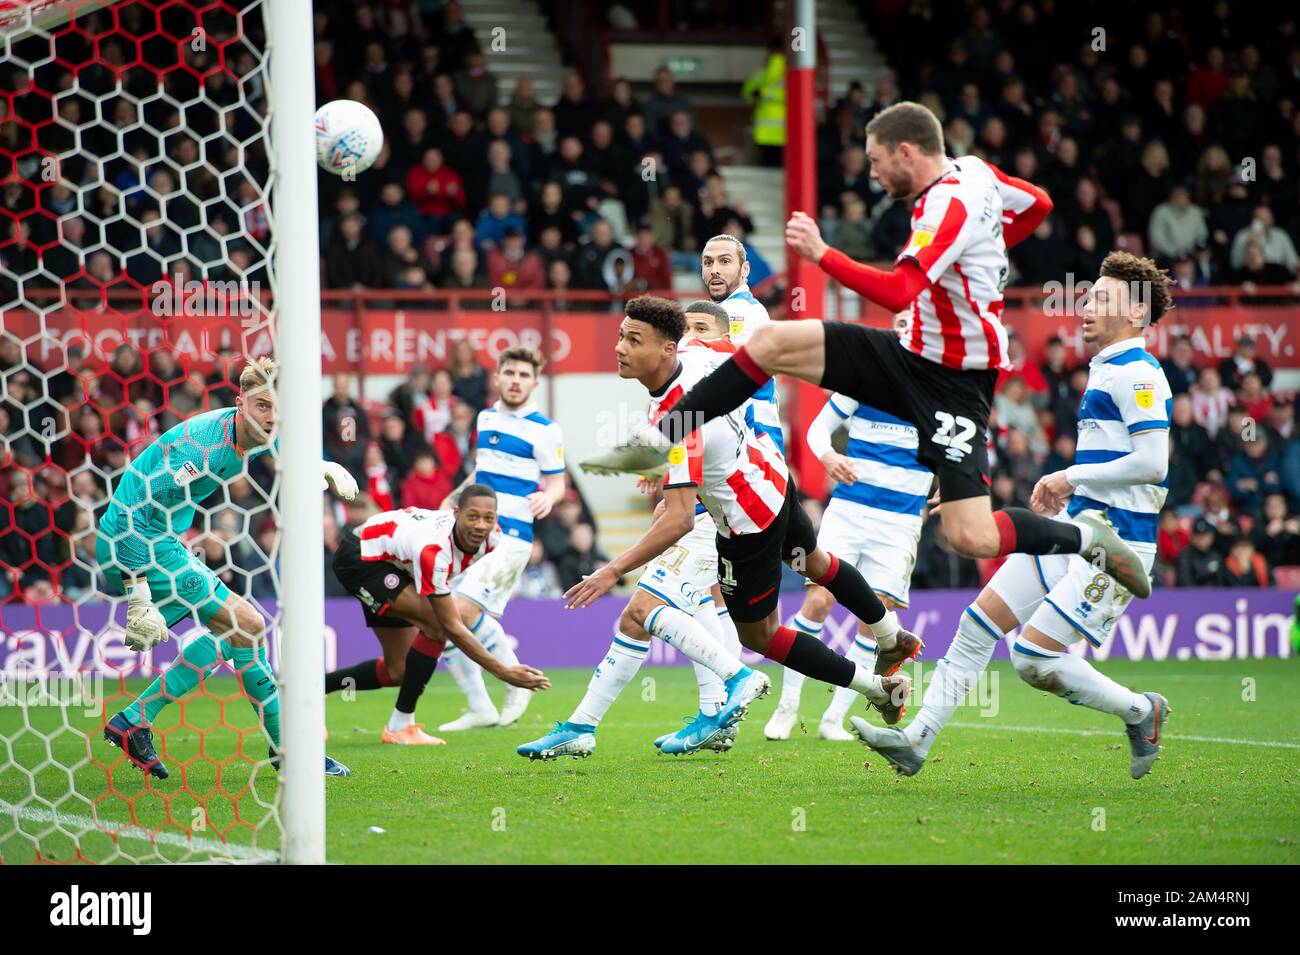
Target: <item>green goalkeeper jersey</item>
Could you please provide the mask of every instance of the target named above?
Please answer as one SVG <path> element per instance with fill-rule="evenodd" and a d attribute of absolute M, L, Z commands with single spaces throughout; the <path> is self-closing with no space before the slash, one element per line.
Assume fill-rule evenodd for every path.
<path fill-rule="evenodd" d="M 271 449 L 272 444 L 242 452 L 237 446 L 236 427 L 237 409 L 229 408 L 195 415 L 165 432 L 130 463 L 113 490 L 110 502 L 100 522 L 100 531 L 118 538 L 128 534 L 152 540 L 181 534 L 192 526 L 196 506 L 210 496 L 217 488 L 242 474 L 247 460 Z"/>

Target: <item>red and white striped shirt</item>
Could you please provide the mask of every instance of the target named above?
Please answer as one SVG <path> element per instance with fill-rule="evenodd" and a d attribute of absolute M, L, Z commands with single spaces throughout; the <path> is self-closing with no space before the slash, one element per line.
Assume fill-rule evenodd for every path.
<path fill-rule="evenodd" d="M 501 537 L 500 529 L 495 527 L 476 552 L 468 553 L 460 549 L 453 532 L 455 517 L 451 510 L 435 511 L 413 507 L 385 512 L 372 517 L 358 529 L 362 559 L 368 561 L 389 561 L 402 567 L 412 574 L 421 596 L 444 596 L 450 594 L 453 585 L 473 563 L 496 547 Z"/>
<path fill-rule="evenodd" d="M 412 410 L 412 423 L 428 443 L 432 446 L 436 435 L 443 431 L 450 425 L 452 402 L 449 398 L 440 403 L 436 397 L 431 394 L 425 394 L 415 403 Z"/>
<path fill-rule="evenodd" d="M 953 160 L 942 178 L 918 196 L 914 203 L 909 241 L 896 261 L 913 260 L 922 270 L 930 283 L 912 303 L 909 321 L 898 332 L 902 345 L 917 355 L 948 367 L 960 369 L 1006 368 L 1007 336 L 1000 319 L 1008 273 L 1007 248 L 1017 242 L 1050 211 L 1051 201 L 1043 190 L 1023 180 L 1013 178 L 973 155 Z"/>
<path fill-rule="evenodd" d="M 770 437 L 757 434 L 745 423 L 745 405 L 729 414 L 709 421 L 670 453 L 668 473 L 664 481 L 665 488 L 697 486 L 698 496 L 723 534 L 731 536 L 761 532 L 772 523 L 784 503 L 789 477 L 787 464 Z M 690 340 L 679 349 L 679 369 L 658 394 L 652 393 L 649 415 L 653 424 L 691 388 L 721 364 L 736 348 L 727 340 L 702 341 Z"/>

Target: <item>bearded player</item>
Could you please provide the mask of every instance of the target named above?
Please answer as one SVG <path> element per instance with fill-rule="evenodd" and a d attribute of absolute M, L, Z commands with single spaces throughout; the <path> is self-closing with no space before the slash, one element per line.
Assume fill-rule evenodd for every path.
<path fill-rule="evenodd" d="M 112 594 L 127 593 L 126 645 L 141 652 L 169 639 L 169 628 L 189 618 L 210 631 L 195 637 L 134 702 L 107 721 L 103 738 L 123 750 L 133 764 L 161 780 L 170 774 L 153 746 L 151 727 L 165 706 L 189 693 L 224 660 L 230 662 L 271 743 L 271 761 L 277 769 L 280 744 L 280 710 L 277 684 L 267 658 L 265 620 L 252 604 L 234 593 L 179 539 L 193 524 L 196 507 L 224 485 L 245 475 L 249 460 L 269 450 L 276 421 L 273 359 L 260 357 L 241 371 L 235 408 L 197 414 L 164 433 L 131 462 L 123 474 L 98 525 L 96 555 Z M 322 491 L 332 482 L 339 496 L 350 501 L 357 492 L 357 482 L 340 464 L 322 461 Z M 346 766 L 325 756 L 325 775 L 350 776 Z"/>
<path fill-rule="evenodd" d="M 858 263 L 826 245 L 812 217 L 796 212 L 785 228 L 788 245 L 842 283 L 893 313 L 907 309 L 912 320 L 898 332 L 836 322 L 792 321 L 761 326 L 747 344 L 634 441 L 591 462 L 609 472 L 642 470 L 666 459 L 670 449 L 705 422 L 735 410 L 777 374 L 790 375 L 890 413 L 918 428 L 919 459 L 937 474 L 943 506 L 941 516 L 946 537 L 960 553 L 973 557 L 997 557 L 1016 552 L 1037 555 L 1080 554 L 1101 560 L 1108 573 L 1139 597 L 1148 595 L 1152 584 L 1136 552 L 1093 510 L 1080 511 L 1070 520 L 1058 521 L 1024 508 L 991 509 L 985 432 L 998 369 L 1005 364 L 1006 334 L 1000 320 L 1008 268 L 1007 249 L 1030 235 L 1053 207 L 1044 190 L 1006 174 L 975 156 L 947 159 L 940 122 L 922 105 L 905 101 L 880 112 L 867 127 L 867 152 L 873 178 L 895 199 L 913 198 L 912 234 L 892 269 L 884 270 Z M 896 637 L 877 635 L 880 649 L 893 648 Z"/>
<path fill-rule="evenodd" d="M 1118 579 L 1077 554 L 1015 555 L 1003 565 L 965 613 L 946 656 L 935 669 L 921 709 L 906 729 L 877 728 L 855 717 L 850 721 L 857 736 L 907 777 L 919 772 L 936 738 L 990 660 L 995 646 L 1014 628 L 1022 628 L 1010 652 L 1015 670 L 1030 686 L 1123 720 L 1130 745 L 1130 775 L 1137 780 L 1149 772 L 1160 751 L 1162 727 L 1170 712 L 1166 698 L 1155 692 L 1135 693 L 1102 674 L 1069 648 L 1082 641 L 1097 649 L 1112 635 L 1114 624 L 1134 595 Z M 1079 412 L 1076 464 L 1041 478 L 1033 492 L 1030 505 L 1045 515 L 1076 515 L 1085 510 L 1103 511 L 1121 536 L 1139 553 L 1146 573 L 1155 559 L 1158 516 L 1165 501 L 1172 394 L 1160 363 L 1147 352 L 1142 331 L 1172 307 L 1165 274 L 1152 261 L 1113 251 L 1105 260 L 1081 315 L 1084 341 L 1096 348 Z"/>

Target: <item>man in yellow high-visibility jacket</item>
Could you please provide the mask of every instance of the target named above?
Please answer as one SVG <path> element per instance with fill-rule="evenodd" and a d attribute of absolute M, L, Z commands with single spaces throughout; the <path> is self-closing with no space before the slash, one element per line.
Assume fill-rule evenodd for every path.
<path fill-rule="evenodd" d="M 766 166 L 780 166 L 786 138 L 786 60 L 781 41 L 775 38 L 769 43 L 767 60 L 764 67 L 751 74 L 742 88 L 742 95 L 746 101 L 755 103 L 753 118 L 753 139 L 759 151 L 762 164 Z"/>

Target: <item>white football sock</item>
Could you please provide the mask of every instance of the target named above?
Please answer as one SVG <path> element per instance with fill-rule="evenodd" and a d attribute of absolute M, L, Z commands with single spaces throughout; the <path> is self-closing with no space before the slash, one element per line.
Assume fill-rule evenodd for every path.
<path fill-rule="evenodd" d="M 727 693 L 723 682 L 715 672 L 699 663 L 693 663 L 699 690 L 700 711 L 708 716 L 716 715 L 725 701 Z M 720 646 L 724 646 L 724 631 L 718 617 L 714 603 L 710 598 L 698 606 L 693 618 L 704 627 Z"/>
<path fill-rule="evenodd" d="M 1119 717 L 1129 724 L 1138 723 L 1149 715 L 1151 704 L 1147 698 L 1124 687 L 1102 674 L 1083 658 L 1070 653 L 1053 651 L 1018 640 L 1013 647 L 1012 660 L 1017 672 L 1029 685 L 1055 694 L 1071 702 Z"/>
<path fill-rule="evenodd" d="M 779 705 L 788 706 L 797 710 L 800 702 L 801 692 L 806 678 L 803 674 L 787 667 L 783 669 L 781 696 Z M 809 619 L 799 612 L 790 621 L 790 628 L 820 641 L 823 635 L 823 624 Z"/>
<path fill-rule="evenodd" d="M 484 645 L 503 666 L 511 667 L 518 665 L 519 660 L 506 635 L 499 621 L 490 615 L 483 614 L 479 628 L 476 634 Z"/>
<path fill-rule="evenodd" d="M 414 723 L 414 713 L 403 713 L 396 709 L 394 709 L 391 714 L 386 728 L 391 732 L 396 732 L 406 728 Z"/>
<path fill-rule="evenodd" d="M 594 670 L 585 695 L 567 722 L 582 725 L 596 726 L 622 691 L 637 673 L 648 652 L 650 644 L 617 632 L 605 656 Z"/>
<path fill-rule="evenodd" d="M 693 661 L 704 665 L 724 680 L 728 680 L 742 669 L 743 665 L 737 657 L 712 638 L 704 627 L 683 611 L 664 605 L 656 608 L 647 618 L 645 629 L 653 635 L 658 637 Z"/>
<path fill-rule="evenodd" d="M 837 687 L 830 703 L 822 716 L 822 721 L 840 725 L 858 696 L 856 691 L 848 687 Z M 845 654 L 846 658 L 864 667 L 874 670 L 875 660 L 875 649 L 866 637 L 858 635 L 853 644 Z"/>
<path fill-rule="evenodd" d="M 480 667 L 464 655 L 459 649 L 449 645 L 442 656 L 447 669 L 466 698 L 470 709 L 475 712 L 496 713 L 496 707 L 488 694 Z M 485 622 L 491 619 L 487 614 L 481 614 L 479 622 L 470 630 L 477 638 Z M 494 641 L 493 649 L 498 645 Z"/>
<path fill-rule="evenodd" d="M 897 642 L 897 635 L 901 627 L 897 613 L 891 609 L 876 623 L 867 624 L 879 648 L 886 650 L 893 649 Z"/>
<path fill-rule="evenodd" d="M 988 665 L 995 648 L 1004 635 L 980 608 L 972 604 L 962 614 L 955 637 L 945 656 L 931 672 L 928 686 L 925 691 L 922 708 L 904 730 L 911 744 L 925 756 L 936 738 Z"/>
<path fill-rule="evenodd" d="M 725 649 L 738 658 L 741 656 L 742 646 L 735 623 L 727 609 L 723 606 L 715 604 L 715 611 L 722 634 L 722 643 Z"/>

